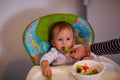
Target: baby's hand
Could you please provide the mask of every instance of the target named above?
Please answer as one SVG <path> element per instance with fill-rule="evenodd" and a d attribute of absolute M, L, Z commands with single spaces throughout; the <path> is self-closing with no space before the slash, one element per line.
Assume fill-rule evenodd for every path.
<path fill-rule="evenodd" d="M 42 61 L 41 65 L 42 67 L 42 72 L 45 77 L 52 77 L 52 73 L 51 68 L 48 62 L 49 61 L 44 60 L 46 61 Z"/>

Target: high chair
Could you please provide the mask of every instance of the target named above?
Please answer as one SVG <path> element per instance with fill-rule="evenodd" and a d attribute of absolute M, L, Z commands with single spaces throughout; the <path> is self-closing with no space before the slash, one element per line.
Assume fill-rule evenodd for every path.
<path fill-rule="evenodd" d="M 76 44 L 81 44 L 85 45 L 88 44 L 92 44 L 94 41 L 94 32 L 92 28 L 88 22 L 83 18 L 82 17 L 77 15 L 64 13 L 59 13 L 61 14 L 52 14 L 43 16 L 35 20 L 28 25 L 25 29 L 23 36 L 23 43 L 26 50 L 31 59 L 34 64 L 35 65 L 39 65 L 39 61 L 42 55 L 43 55 L 48 52 L 51 48 L 51 46 L 49 42 L 49 33 L 51 26 L 52 25 L 56 22 L 60 21 L 64 21 L 68 22 L 73 25 L 75 32 L 74 34 L 75 38 Z"/>

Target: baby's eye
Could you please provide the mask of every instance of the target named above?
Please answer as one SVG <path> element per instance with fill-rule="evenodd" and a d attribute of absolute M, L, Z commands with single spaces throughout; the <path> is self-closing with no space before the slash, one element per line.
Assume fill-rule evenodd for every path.
<path fill-rule="evenodd" d="M 60 41 L 62 41 L 62 39 L 57 39 Z"/>
<path fill-rule="evenodd" d="M 70 38 L 65 39 L 68 40 L 70 40 Z"/>

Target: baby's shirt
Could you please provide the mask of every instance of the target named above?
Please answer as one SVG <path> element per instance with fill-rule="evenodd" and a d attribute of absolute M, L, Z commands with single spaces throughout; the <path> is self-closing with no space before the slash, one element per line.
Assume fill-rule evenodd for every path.
<path fill-rule="evenodd" d="M 50 63 L 48 64 L 55 65 L 69 65 L 75 63 L 73 62 L 77 62 L 75 60 L 68 56 L 60 52 L 55 48 L 53 48 L 55 47 L 51 48 L 51 50 L 47 53 L 43 55 L 40 61 L 40 66 L 41 64 L 41 62 L 44 60 L 46 60 Z"/>
<path fill-rule="evenodd" d="M 41 62 L 44 60 L 46 60 L 50 63 L 48 64 L 55 65 L 68 65 L 72 64 L 76 62 L 76 60 L 75 60 L 70 57 L 69 58 L 69 54 L 68 56 L 60 52 L 54 47 L 52 47 L 50 51 L 42 56 L 40 62 L 40 66 L 41 64 Z M 92 55 L 95 60 L 96 55 L 92 53 L 90 55 L 91 57 Z M 78 45 L 73 46 L 75 47 L 82 46 L 80 45 L 82 44 Z"/>

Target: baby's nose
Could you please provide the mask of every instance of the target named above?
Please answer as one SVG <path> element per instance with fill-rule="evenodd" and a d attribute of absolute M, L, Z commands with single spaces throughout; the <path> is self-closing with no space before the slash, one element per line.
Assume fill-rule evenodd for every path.
<path fill-rule="evenodd" d="M 64 44 L 62 45 L 66 44 L 66 40 L 63 40 L 62 44 Z"/>

